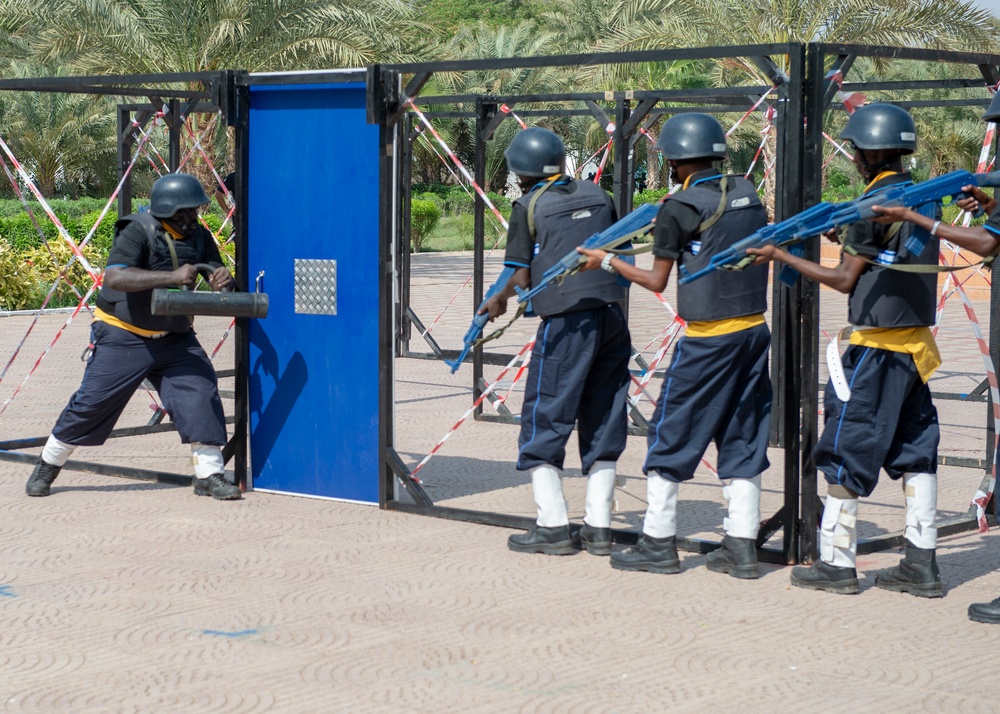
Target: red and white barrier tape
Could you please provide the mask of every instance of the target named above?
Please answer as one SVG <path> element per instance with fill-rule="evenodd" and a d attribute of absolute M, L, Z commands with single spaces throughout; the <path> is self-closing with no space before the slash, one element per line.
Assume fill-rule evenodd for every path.
<path fill-rule="evenodd" d="M 527 352 L 533 348 L 534 339 L 522 348 L 499 374 L 492 383 L 488 385 L 481 395 L 441 439 L 437 443 L 434 447 L 410 473 L 411 480 L 421 483 L 415 476 L 439 450 L 450 437 L 466 420 L 475 410 L 494 390 L 502 378 L 517 362 Z"/>
<path fill-rule="evenodd" d="M 431 123 L 415 104 L 411 97 L 405 101 L 403 106 L 412 110 L 429 131 L 445 152 L 448 157 L 465 177 L 468 182 L 484 202 L 487 207 L 493 212 L 505 230 L 509 227 L 506 220 L 475 180 L 471 174 L 441 137 Z"/>

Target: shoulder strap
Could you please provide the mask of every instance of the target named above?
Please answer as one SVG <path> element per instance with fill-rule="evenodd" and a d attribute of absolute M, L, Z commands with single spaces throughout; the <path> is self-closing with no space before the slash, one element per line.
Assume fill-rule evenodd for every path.
<path fill-rule="evenodd" d="M 700 234 L 715 225 L 722 216 L 725 210 L 727 201 L 727 197 L 729 186 L 729 176 L 723 176 L 720 181 L 721 197 L 717 208 L 713 215 L 700 224 L 697 232 Z"/>
<path fill-rule="evenodd" d="M 533 195 L 529 201 L 527 208 L 527 217 L 529 233 L 534 240 L 536 234 L 534 212 L 535 206 L 541 195 L 557 181 L 561 177 L 557 175 L 549 179 L 546 183 L 536 190 L 533 191 Z"/>

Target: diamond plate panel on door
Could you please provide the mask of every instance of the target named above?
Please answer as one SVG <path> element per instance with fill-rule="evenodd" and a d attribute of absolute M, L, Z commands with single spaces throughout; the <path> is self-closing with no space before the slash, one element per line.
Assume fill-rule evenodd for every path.
<path fill-rule="evenodd" d="M 294 308 L 296 314 L 310 314 L 337 315 L 337 260 L 294 259 Z"/>

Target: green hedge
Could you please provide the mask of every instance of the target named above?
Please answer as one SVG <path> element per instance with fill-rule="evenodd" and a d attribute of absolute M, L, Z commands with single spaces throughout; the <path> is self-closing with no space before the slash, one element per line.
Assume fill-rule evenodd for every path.
<path fill-rule="evenodd" d="M 0 281 L 0 310 L 37 309 L 73 255 L 55 226 L 38 203 L 29 204 L 38 224 L 37 228 L 19 201 L 0 200 Z M 75 243 L 79 246 L 94 227 L 106 202 L 100 199 L 86 198 L 75 201 L 54 200 L 49 203 Z M 118 213 L 111 209 L 95 229 L 83 251 L 88 261 L 96 269 L 103 269 L 113 238 Z M 46 307 L 76 306 L 77 298 L 67 283 L 62 280 Z M 89 277 L 77 261 L 73 261 L 67 277 L 82 295 L 91 285 Z M 213 232 L 218 231 L 223 219 L 217 212 L 205 212 L 202 218 Z M 228 243 L 221 248 L 225 264 L 232 267 L 234 246 Z M 230 226 L 223 233 L 223 239 L 227 238 L 232 230 Z M 39 234 L 39 228 L 48 243 L 47 248 Z"/>

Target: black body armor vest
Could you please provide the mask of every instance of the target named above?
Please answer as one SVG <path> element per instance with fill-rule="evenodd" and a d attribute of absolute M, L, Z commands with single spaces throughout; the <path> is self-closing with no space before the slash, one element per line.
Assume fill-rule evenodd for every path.
<path fill-rule="evenodd" d="M 938 273 L 908 273 L 873 264 L 863 271 L 849 297 L 848 322 L 853 325 L 886 328 L 930 326 L 935 323 Z M 904 221 L 898 231 L 889 231 L 890 226 L 885 226 L 888 241 L 882 246 L 878 262 L 901 264 L 916 264 L 937 265 L 939 260 L 939 240 L 925 232 L 926 241 L 919 256 L 914 255 L 906 246 L 916 227 L 911 223 Z"/>
<path fill-rule="evenodd" d="M 538 284 L 547 270 L 593 235 L 613 225 L 613 213 L 608 195 L 599 187 L 588 181 L 575 180 L 576 190 L 570 194 L 547 191 L 536 200 L 533 207 L 536 253 L 530 264 L 530 274 L 532 285 Z M 593 308 L 627 299 L 628 288 L 618 283 L 617 277 L 603 270 L 593 270 L 572 275 L 560 285 L 551 285 L 532 299 L 532 310 L 541 317 Z M 516 200 L 527 207 L 532 197 L 530 193 Z"/>
<path fill-rule="evenodd" d="M 151 312 L 152 290 L 125 292 L 102 286 L 96 301 L 97 307 L 125 323 L 147 330 L 171 332 L 185 332 L 191 329 L 191 320 L 186 316 L 154 316 Z M 149 247 L 149 264 L 146 270 L 174 271 L 173 262 L 166 242 L 169 238 L 161 235 L 164 231 L 159 220 L 148 213 L 140 213 L 127 216 L 117 221 L 115 228 L 115 240 L 132 221 L 138 223 L 145 232 Z M 212 238 L 202 226 L 184 241 L 184 248 L 181 263 L 206 262 L 206 241 Z M 191 250 L 199 257 L 193 261 L 189 258 Z"/>
<path fill-rule="evenodd" d="M 712 321 L 763 313 L 767 306 L 767 292 L 768 270 L 766 264 L 737 271 L 717 270 L 700 279 L 678 286 L 678 314 L 686 321 Z M 766 212 L 758 197 L 754 185 L 742 177 L 727 176 L 728 186 L 723 214 L 714 224 L 701 232 L 685 246 L 679 260 L 689 271 L 694 272 L 706 266 L 712 256 L 767 225 Z M 700 184 L 679 192 L 666 200 L 681 202 L 697 211 L 703 222 L 709 219 L 718 211 L 722 195 L 718 190 Z"/>

